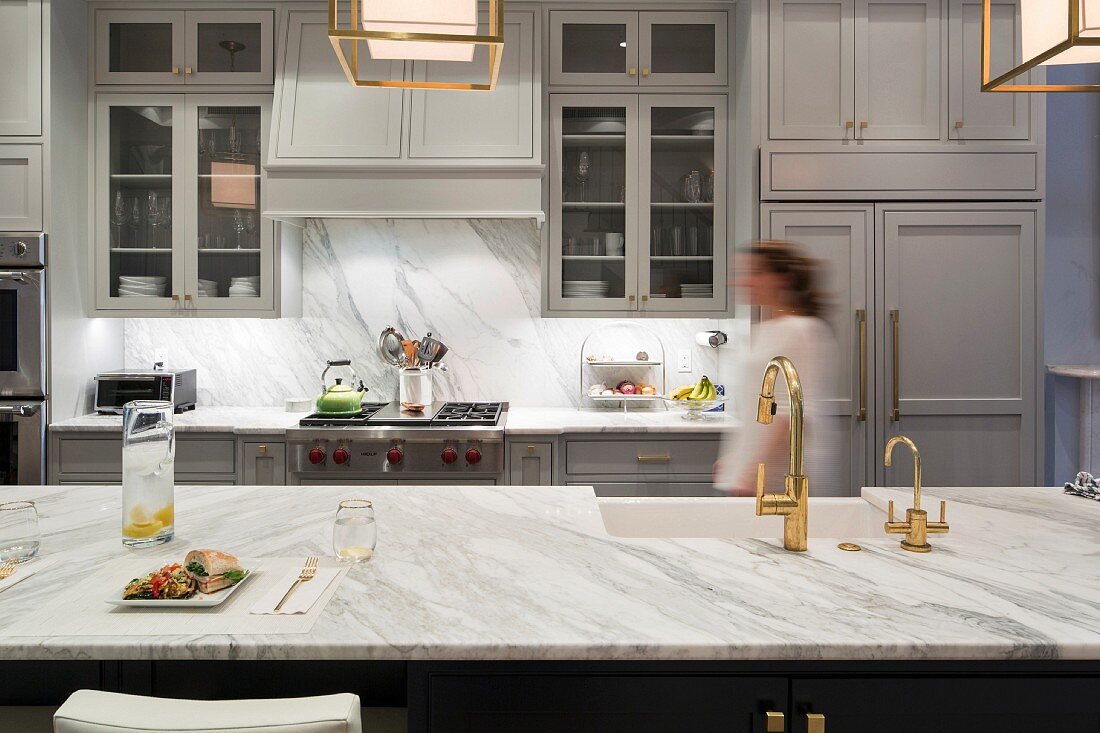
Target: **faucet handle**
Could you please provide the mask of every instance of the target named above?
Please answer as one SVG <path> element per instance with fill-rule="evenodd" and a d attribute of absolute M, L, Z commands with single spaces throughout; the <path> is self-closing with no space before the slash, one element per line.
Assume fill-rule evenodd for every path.
<path fill-rule="evenodd" d="M 764 516 L 765 475 L 765 463 L 758 463 L 756 489 L 756 516 Z"/>
<path fill-rule="evenodd" d="M 941 499 L 940 506 L 940 517 L 938 522 L 927 522 L 927 532 L 930 534 L 944 534 L 948 533 L 950 528 L 946 520 L 946 502 Z"/>
<path fill-rule="evenodd" d="M 910 531 L 911 525 L 909 521 L 896 521 L 894 513 L 894 503 L 892 499 L 888 503 L 888 521 L 884 523 L 884 531 L 888 534 L 905 534 Z"/>

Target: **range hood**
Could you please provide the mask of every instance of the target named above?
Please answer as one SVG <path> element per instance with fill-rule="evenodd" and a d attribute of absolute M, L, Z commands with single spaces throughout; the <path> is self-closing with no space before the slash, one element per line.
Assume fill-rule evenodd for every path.
<path fill-rule="evenodd" d="M 357 88 L 348 83 L 328 38 L 328 15 L 324 10 L 290 10 L 280 51 L 266 160 L 265 216 L 279 220 L 310 218 L 530 218 L 543 223 L 541 100 L 533 17 L 530 11 L 509 12 L 505 21 L 505 50 L 497 89 L 490 92 Z M 372 77 L 399 79 L 447 72 L 422 62 L 370 60 Z"/>

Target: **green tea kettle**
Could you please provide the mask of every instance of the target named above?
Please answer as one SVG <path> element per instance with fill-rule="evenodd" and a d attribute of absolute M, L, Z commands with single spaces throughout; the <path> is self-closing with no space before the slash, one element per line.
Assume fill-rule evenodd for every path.
<path fill-rule="evenodd" d="M 350 417 L 359 414 L 362 410 L 361 404 L 368 390 L 362 381 L 358 380 L 358 390 L 353 387 L 357 378 L 351 367 L 351 360 L 329 360 L 321 378 L 323 391 L 316 401 L 316 412 L 318 416 L 327 417 Z M 335 378 L 335 383 L 330 386 L 325 379 L 330 369 L 346 366 L 352 375 L 350 382 L 344 385 L 342 378 Z"/>

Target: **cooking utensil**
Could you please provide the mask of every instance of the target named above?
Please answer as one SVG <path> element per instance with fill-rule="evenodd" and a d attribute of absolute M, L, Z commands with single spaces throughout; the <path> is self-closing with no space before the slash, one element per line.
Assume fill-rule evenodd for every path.
<path fill-rule="evenodd" d="M 360 379 L 356 390 L 353 386 L 357 377 L 351 367 L 351 360 L 344 360 L 328 361 L 321 378 L 323 391 L 316 401 L 317 415 L 331 417 L 347 417 L 359 414 L 362 410 L 362 402 L 368 390 Z M 351 384 L 343 384 L 342 378 L 335 378 L 335 384 L 329 386 L 326 380 L 327 374 L 332 368 L 347 367 L 352 373 Z"/>
<path fill-rule="evenodd" d="M 415 360 L 416 348 L 413 341 L 406 339 L 401 341 L 401 346 L 402 346 L 405 358 L 405 368 L 415 368 L 416 366 Z"/>
<path fill-rule="evenodd" d="M 420 359 L 421 363 L 430 366 L 439 362 L 447 352 L 448 348 L 440 341 L 432 336 L 430 331 L 422 341 L 421 346 Z"/>
<path fill-rule="evenodd" d="M 381 332 L 378 344 L 379 353 L 384 362 L 392 366 L 403 368 L 408 365 L 409 360 L 403 345 L 405 341 L 405 337 L 392 327 L 388 327 Z"/>

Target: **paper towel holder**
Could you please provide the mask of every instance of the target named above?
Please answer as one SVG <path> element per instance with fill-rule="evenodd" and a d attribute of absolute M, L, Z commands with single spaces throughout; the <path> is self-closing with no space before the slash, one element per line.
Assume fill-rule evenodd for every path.
<path fill-rule="evenodd" d="M 708 346 L 716 348 L 725 344 L 729 341 L 727 334 L 721 331 L 713 330 L 715 331 L 701 331 L 696 333 L 695 337 L 696 343 L 702 346 Z"/>

